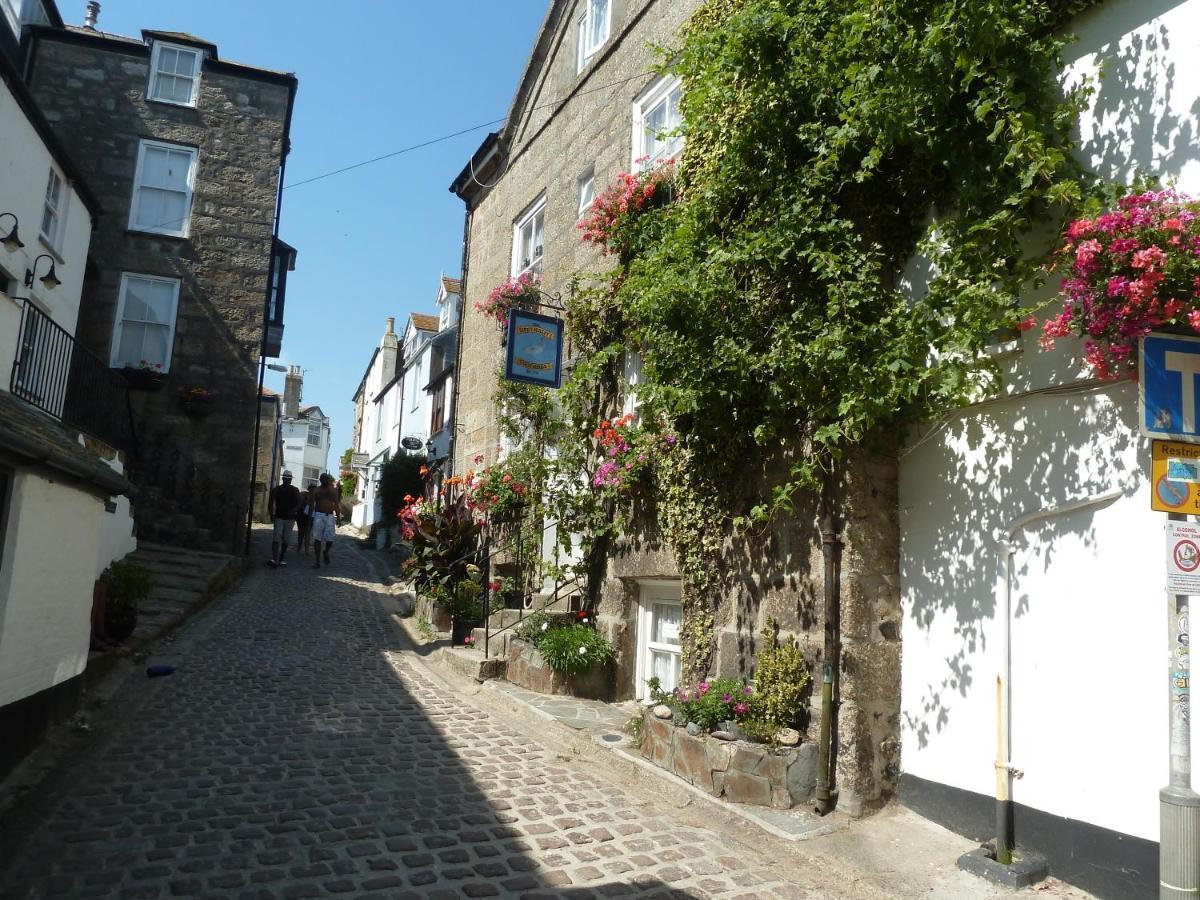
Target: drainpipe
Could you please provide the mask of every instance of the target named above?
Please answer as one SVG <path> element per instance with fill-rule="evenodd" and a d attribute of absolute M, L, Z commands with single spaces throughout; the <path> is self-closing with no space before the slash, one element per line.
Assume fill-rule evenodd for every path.
<path fill-rule="evenodd" d="M 823 492 L 825 509 L 820 522 L 823 549 L 825 641 L 823 659 L 821 716 L 818 754 L 815 812 L 822 816 L 832 812 L 837 803 L 835 746 L 837 742 L 836 722 L 840 655 L 840 561 L 842 544 L 839 534 L 839 523 L 833 513 L 832 488 L 827 484 Z"/>
<path fill-rule="evenodd" d="M 1014 845 L 1012 782 L 1024 774 L 1011 764 L 1011 580 L 1013 548 L 1012 542 L 1018 532 L 1032 523 L 1110 502 L 1123 495 L 1123 489 L 1116 490 L 1045 508 L 1023 515 L 1010 524 L 1006 530 L 999 533 L 996 538 L 1001 552 L 1001 563 L 996 592 L 1001 629 L 1000 638 L 1000 667 L 996 680 L 996 705 L 997 711 L 995 772 L 996 780 L 996 804 L 995 817 L 996 839 L 996 861 L 1004 865 L 1011 864 Z"/>

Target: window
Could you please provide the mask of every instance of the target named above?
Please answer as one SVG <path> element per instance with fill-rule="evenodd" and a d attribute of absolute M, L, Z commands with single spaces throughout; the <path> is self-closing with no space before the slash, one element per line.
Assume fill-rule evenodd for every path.
<path fill-rule="evenodd" d="M 434 435 L 441 431 L 446 424 L 445 419 L 447 395 L 447 385 L 451 379 L 445 377 L 437 386 L 433 394 L 432 403 L 432 412 L 430 434 Z"/>
<path fill-rule="evenodd" d="M 307 442 L 308 446 L 317 447 L 321 446 L 323 427 L 322 423 L 318 422 L 312 422 L 308 424 Z"/>
<path fill-rule="evenodd" d="M 578 20 L 577 27 L 577 72 L 583 70 L 591 59 L 609 37 L 610 25 L 610 0 L 584 0 L 584 9 Z"/>
<path fill-rule="evenodd" d="M 543 194 L 514 225 L 513 275 L 518 275 L 527 272 L 541 273 L 544 235 L 544 213 L 547 199 Z"/>
<path fill-rule="evenodd" d="M 684 144 L 683 135 L 674 133 L 682 123 L 680 108 L 682 89 L 679 80 L 675 79 L 661 79 L 650 86 L 634 104 L 633 125 L 633 163 L 645 168 L 663 160 L 677 157 Z"/>
<path fill-rule="evenodd" d="M 199 50 L 155 41 L 153 47 L 150 70 L 150 81 L 147 99 L 180 105 L 195 106 L 197 101 L 201 54 Z"/>
<path fill-rule="evenodd" d="M 637 387 L 643 381 L 642 366 L 643 362 L 641 354 L 635 351 L 631 351 L 624 354 L 623 363 L 623 377 L 625 388 L 625 395 L 623 403 L 623 413 L 637 416 L 640 403 L 637 397 Z"/>
<path fill-rule="evenodd" d="M 59 249 L 62 232 L 63 215 L 65 211 L 65 193 L 63 181 L 55 170 L 51 167 L 48 177 L 40 235 L 45 242 L 56 251 Z"/>
<path fill-rule="evenodd" d="M 308 485 L 319 481 L 320 472 L 317 467 L 307 466 L 303 466 L 303 474 L 304 486 L 306 489 Z"/>
<path fill-rule="evenodd" d="M 578 218 L 582 218 L 589 210 L 595 198 L 595 188 L 594 167 L 590 167 L 578 178 Z"/>
<path fill-rule="evenodd" d="M 153 276 L 124 273 L 121 281 L 110 363 L 114 367 L 126 366 L 136 368 L 143 365 L 168 371 L 170 367 L 180 287 L 178 280 Z"/>
<path fill-rule="evenodd" d="M 669 693 L 679 685 L 681 670 L 681 629 L 682 617 L 678 583 L 644 583 L 640 589 L 638 627 L 638 653 L 635 693 L 640 700 L 650 695 L 646 682 L 652 677 L 658 677 L 660 689 Z"/>
<path fill-rule="evenodd" d="M 384 410 L 382 403 L 376 404 L 375 440 L 378 441 L 382 439 L 383 435 Z"/>
<path fill-rule="evenodd" d="M 422 361 L 418 360 L 416 364 L 409 370 L 408 377 L 410 384 L 410 405 L 411 411 L 415 412 L 418 408 L 419 397 L 420 393 L 419 386 L 421 380 L 422 366 Z"/>
<path fill-rule="evenodd" d="M 187 236 L 197 159 L 196 149 L 176 145 L 142 141 L 140 145 L 129 222 L 129 229 L 182 237 Z"/>

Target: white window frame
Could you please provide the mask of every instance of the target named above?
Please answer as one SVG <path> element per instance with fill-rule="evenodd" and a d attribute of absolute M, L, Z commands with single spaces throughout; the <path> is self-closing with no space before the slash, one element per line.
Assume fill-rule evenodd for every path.
<path fill-rule="evenodd" d="M 411 378 L 410 401 L 410 412 L 416 412 L 419 407 L 419 398 L 420 394 L 418 386 L 421 379 L 422 359 L 418 358 L 409 371 L 409 377 Z"/>
<path fill-rule="evenodd" d="M 657 644 L 650 639 L 653 622 L 653 605 L 665 603 L 681 606 L 681 582 L 677 579 L 639 580 L 637 604 L 637 653 L 635 669 L 635 698 L 640 701 L 648 701 L 649 691 L 646 682 L 650 676 L 649 655 L 652 650 L 680 654 L 682 676 L 682 643 L 678 646 Z"/>
<path fill-rule="evenodd" d="M 582 219 L 590 209 L 595 199 L 595 175 L 594 166 L 589 166 L 577 180 L 577 187 L 578 203 L 577 218 Z"/>
<path fill-rule="evenodd" d="M 323 433 L 323 423 L 319 422 L 309 422 L 307 427 L 306 440 L 306 446 L 321 448 Z M 317 428 L 315 433 L 316 441 L 313 441 L 314 435 L 314 428 Z"/>
<path fill-rule="evenodd" d="M 604 8 L 603 37 L 593 43 L 592 38 L 596 7 L 599 0 L 584 0 L 584 10 L 577 20 L 577 73 L 583 71 L 594 56 L 607 42 L 611 34 L 612 0 L 602 0 Z"/>
<path fill-rule="evenodd" d="M 110 367 L 117 367 L 125 364 L 118 359 L 122 329 L 124 324 L 124 312 L 127 294 L 128 283 L 131 278 L 170 284 L 174 289 L 174 302 L 168 326 L 167 349 L 167 357 L 163 364 L 162 373 L 170 372 L 173 359 L 174 344 L 180 297 L 181 281 L 177 279 L 134 272 L 122 272 L 118 299 L 110 350 Z"/>
<path fill-rule="evenodd" d="M 526 272 L 540 272 L 542 262 L 544 258 L 546 194 L 542 193 L 515 222 L 513 228 L 512 276 L 518 276 Z M 530 235 L 530 255 L 528 265 L 523 265 L 522 244 L 522 232 L 528 224 L 531 228 Z M 542 226 L 542 244 L 538 245 L 533 243 L 536 239 L 537 231 L 536 221 L 540 215 Z M 543 253 L 533 255 L 540 245 Z"/>
<path fill-rule="evenodd" d="M 635 418 L 635 422 L 640 424 L 640 401 L 638 397 L 638 386 L 644 382 L 643 369 L 643 359 L 641 353 L 630 349 L 623 354 L 623 368 L 624 396 L 622 410 L 623 414 L 632 414 Z"/>
<path fill-rule="evenodd" d="M 186 238 L 190 230 L 190 220 L 193 202 L 195 181 L 198 164 L 198 149 L 190 146 L 142 139 L 139 143 L 138 153 L 129 212 L 128 229 L 136 232 L 159 234 Z M 175 223 L 164 223 L 159 227 L 138 226 L 135 221 L 138 204 L 139 194 L 143 187 L 142 182 L 145 155 L 148 149 L 152 149 L 186 153 L 190 155 L 190 159 L 184 203 L 185 213 L 178 228 L 165 227 Z"/>
<path fill-rule="evenodd" d="M 651 167 L 666 156 L 655 159 L 648 159 L 641 163 L 636 161 L 650 154 L 644 143 L 644 127 L 645 117 L 661 103 L 667 102 L 670 96 L 682 84 L 677 76 L 664 76 L 647 87 L 633 102 L 632 129 L 632 145 L 631 164 L 644 170 Z M 683 147 L 684 136 L 678 135 L 679 144 L 673 155 L 677 156 Z"/>
<path fill-rule="evenodd" d="M 58 254 L 60 250 L 68 204 L 67 182 L 52 165 L 49 169 L 44 200 L 42 221 L 39 227 L 39 236 L 44 243 Z M 53 228 L 48 232 L 44 228 L 48 214 L 53 216 Z M 57 202 L 52 201 L 52 188 L 56 183 L 58 188 Z"/>
<path fill-rule="evenodd" d="M 203 60 L 203 51 L 198 48 L 155 40 L 152 45 L 149 78 L 146 91 L 147 101 L 194 108 L 197 104 Z M 192 55 L 194 59 L 194 67 L 191 77 L 191 90 L 188 102 L 155 96 L 159 74 L 160 53 L 164 48 Z M 172 78 L 185 78 L 177 73 L 169 73 Z"/>

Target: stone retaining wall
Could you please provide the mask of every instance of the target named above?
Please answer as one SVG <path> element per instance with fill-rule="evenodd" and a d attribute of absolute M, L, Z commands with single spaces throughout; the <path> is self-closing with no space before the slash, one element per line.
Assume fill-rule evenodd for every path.
<path fill-rule="evenodd" d="M 694 736 L 667 720 L 657 718 L 647 709 L 643 719 L 642 755 L 650 761 L 711 794 L 739 803 L 787 809 L 811 799 L 815 789 L 817 762 L 817 746 L 811 743 L 792 748 L 782 748 L 743 741 L 722 741 L 705 734 Z"/>
<path fill-rule="evenodd" d="M 605 700 L 610 698 L 612 693 L 612 675 L 610 666 L 599 667 L 581 675 L 568 676 L 557 672 L 550 667 L 542 655 L 533 644 L 514 638 L 509 642 L 506 678 L 509 682 L 537 693 L 566 695 L 584 698 Z"/>

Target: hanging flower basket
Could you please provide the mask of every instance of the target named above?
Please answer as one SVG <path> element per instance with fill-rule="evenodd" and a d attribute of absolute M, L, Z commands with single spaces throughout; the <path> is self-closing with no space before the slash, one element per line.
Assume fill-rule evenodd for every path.
<path fill-rule="evenodd" d="M 539 305 L 541 280 L 538 274 L 526 272 L 518 276 L 506 278 L 503 283 L 492 289 L 485 301 L 476 301 L 475 308 L 478 312 L 495 320 L 501 333 L 502 339 L 506 337 L 508 314 L 511 308 L 534 309 Z"/>
<path fill-rule="evenodd" d="M 1200 334 L 1200 202 L 1170 190 L 1129 195 L 1119 201 L 1118 208 L 1092 219 L 1078 219 L 1068 226 L 1056 264 L 1065 264 L 1068 272 L 1062 283 L 1064 309 L 1042 325 L 1041 348 L 1053 348 L 1056 338 L 1078 336 L 1084 340 L 1085 359 L 1095 377 L 1112 380 L 1137 377 L 1137 348 L 1139 339 L 1155 329 L 1180 329 Z M 1026 331 L 1036 324 L 1032 316 L 1020 324 Z"/>
<path fill-rule="evenodd" d="M 204 418 L 211 412 L 215 396 L 213 392 L 205 388 L 183 389 L 180 393 L 181 407 L 188 416 L 195 418 Z"/>

